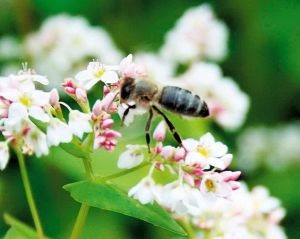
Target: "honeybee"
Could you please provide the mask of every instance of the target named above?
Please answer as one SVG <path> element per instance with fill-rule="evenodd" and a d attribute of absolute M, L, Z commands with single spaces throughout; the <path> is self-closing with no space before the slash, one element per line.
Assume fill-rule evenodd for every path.
<path fill-rule="evenodd" d="M 149 116 L 145 127 L 146 135 L 146 140 L 149 152 L 150 150 L 150 135 L 149 131 L 154 111 L 161 115 L 164 119 L 173 136 L 178 143 L 182 146 L 182 141 L 174 126 L 164 113 L 160 109 L 159 105 L 172 112 L 182 115 L 194 117 L 205 117 L 209 116 L 209 110 L 207 104 L 199 96 L 192 93 L 192 92 L 176 86 L 165 86 L 161 88 L 152 81 L 144 79 L 136 79 L 128 77 L 124 77 L 121 81 L 120 92 L 120 102 L 128 105 L 128 108 L 124 112 L 122 119 L 123 122 L 131 109 L 141 107 L 149 109 Z M 127 103 L 132 101 L 136 104 L 130 105 Z"/>

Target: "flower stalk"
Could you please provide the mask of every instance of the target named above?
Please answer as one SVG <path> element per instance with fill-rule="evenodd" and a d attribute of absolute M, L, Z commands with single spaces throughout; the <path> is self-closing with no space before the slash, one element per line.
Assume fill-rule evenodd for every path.
<path fill-rule="evenodd" d="M 75 239 L 79 238 L 80 235 L 83 229 L 90 207 L 90 206 L 85 203 L 84 202 L 81 206 L 77 217 L 71 234 L 70 239 Z"/>
<path fill-rule="evenodd" d="M 24 187 L 26 196 L 34 223 L 38 236 L 39 239 L 43 239 L 45 238 L 42 226 L 40 220 L 38 212 L 33 196 L 31 188 L 27 171 L 23 155 L 19 149 L 15 149 L 15 150 L 18 160 L 20 168 L 20 172 L 21 174 L 22 180 Z"/>

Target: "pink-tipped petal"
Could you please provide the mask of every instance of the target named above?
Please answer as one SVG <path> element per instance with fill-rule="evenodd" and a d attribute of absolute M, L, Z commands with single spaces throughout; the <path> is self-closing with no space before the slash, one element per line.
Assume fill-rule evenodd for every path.
<path fill-rule="evenodd" d="M 153 137 L 156 141 L 160 142 L 164 141 L 166 133 L 166 126 L 164 121 L 161 121 L 157 126 L 154 131 L 153 136 Z"/>

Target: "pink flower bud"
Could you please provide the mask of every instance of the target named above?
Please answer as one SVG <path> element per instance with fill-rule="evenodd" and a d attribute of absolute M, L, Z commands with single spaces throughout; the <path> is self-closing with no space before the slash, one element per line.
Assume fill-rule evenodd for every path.
<path fill-rule="evenodd" d="M 175 150 L 175 148 L 171 146 L 164 146 L 162 149 L 161 153 L 160 154 L 163 158 L 167 159 L 171 159 L 173 157 Z"/>
<path fill-rule="evenodd" d="M 109 92 L 110 94 L 110 88 L 106 86 L 104 86 L 103 91 L 104 96 L 106 96 Z"/>
<path fill-rule="evenodd" d="M 163 146 L 161 142 L 159 142 L 156 146 L 154 150 L 154 153 L 158 155 L 159 154 L 161 153 Z"/>
<path fill-rule="evenodd" d="M 104 97 L 102 101 L 103 109 L 106 111 L 108 111 L 111 107 L 116 96 L 116 93 L 112 92 L 109 93 Z"/>
<path fill-rule="evenodd" d="M 197 176 L 202 176 L 204 173 L 203 168 L 199 165 L 194 165 L 193 174 Z"/>
<path fill-rule="evenodd" d="M 76 87 L 75 94 L 77 99 L 82 102 L 86 102 L 87 100 L 87 95 L 86 90 L 83 89 L 78 87 L 77 89 Z"/>
<path fill-rule="evenodd" d="M 104 120 L 100 123 L 101 128 L 103 129 L 110 128 L 113 124 L 114 123 L 113 119 L 109 118 Z"/>
<path fill-rule="evenodd" d="M 179 161 L 184 159 L 186 154 L 186 152 L 184 148 L 180 147 L 179 147 L 175 149 L 175 153 L 173 158 L 175 162 L 176 161 Z"/>
<path fill-rule="evenodd" d="M 153 137 L 156 141 L 160 142 L 164 141 L 166 133 L 166 126 L 164 121 L 161 121 L 157 126 L 154 131 L 153 136 Z"/>
<path fill-rule="evenodd" d="M 64 88 L 64 89 L 66 93 L 71 94 L 75 94 L 75 92 L 77 87 L 75 82 L 72 78 L 68 78 L 64 80 L 66 81 L 60 85 Z"/>
<path fill-rule="evenodd" d="M 161 171 L 164 171 L 164 166 L 161 162 L 157 162 L 155 165 L 156 168 Z"/>
<path fill-rule="evenodd" d="M 54 107 L 55 108 L 59 108 L 59 95 L 57 89 L 52 89 L 50 92 L 50 97 L 49 101 L 50 105 Z"/>
<path fill-rule="evenodd" d="M 122 77 L 128 77 L 135 78 L 147 75 L 145 70 L 142 66 L 137 64 L 132 61 L 132 56 L 131 54 L 129 55 L 121 61 L 119 68 L 119 70 L 121 73 Z"/>
<path fill-rule="evenodd" d="M 92 109 L 93 116 L 94 114 L 96 117 L 100 115 L 102 111 L 102 102 L 99 100 L 97 100 L 94 105 Z"/>
<path fill-rule="evenodd" d="M 114 138 L 122 137 L 120 136 L 122 135 L 118 132 L 113 130 L 107 129 L 106 129 L 104 133 L 105 137 Z"/>
<path fill-rule="evenodd" d="M 228 171 L 223 171 L 225 172 L 221 172 L 220 174 L 223 178 L 224 183 L 225 182 L 234 181 L 238 179 L 240 177 L 241 173 L 240 171 L 234 171 L 236 172 Z"/>

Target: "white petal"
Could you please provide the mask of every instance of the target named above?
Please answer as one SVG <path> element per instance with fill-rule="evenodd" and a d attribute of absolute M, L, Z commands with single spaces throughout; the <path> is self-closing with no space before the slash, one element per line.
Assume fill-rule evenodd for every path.
<path fill-rule="evenodd" d="M 50 123 L 47 129 L 47 137 L 48 145 L 50 146 L 54 145 L 55 146 L 59 145 L 61 143 L 67 143 L 71 141 L 72 139 L 72 133 L 70 129 L 67 124 L 63 123 L 63 122 L 56 118 L 52 118 L 54 119 L 51 119 Z"/>
<path fill-rule="evenodd" d="M 102 81 L 107 84 L 107 83 L 114 84 L 112 83 L 117 83 L 119 80 L 118 74 L 116 72 L 112 71 L 108 71 L 101 77 L 101 81 Z"/>
<path fill-rule="evenodd" d="M 144 177 L 139 183 L 129 190 L 128 195 L 138 200 L 143 204 L 152 203 L 155 198 L 155 184 L 152 178 L 148 177 Z"/>
<path fill-rule="evenodd" d="M 88 114 L 83 113 L 77 110 L 71 110 L 69 114 L 69 120 L 68 124 L 70 129 L 74 135 L 79 136 L 77 137 L 82 138 L 84 133 L 92 132 L 92 127 L 89 121 L 90 119 L 90 115 Z"/>
<path fill-rule="evenodd" d="M 212 157 L 212 158 L 207 159 L 208 163 L 209 161 L 209 165 L 210 165 L 217 168 L 222 170 L 225 169 L 226 165 L 225 167 L 225 162 L 219 158 Z"/>
<path fill-rule="evenodd" d="M 209 145 L 213 144 L 215 142 L 214 138 L 211 133 L 207 133 L 201 137 L 200 140 L 200 144 Z"/>
<path fill-rule="evenodd" d="M 198 145 L 199 145 L 199 142 L 193 139 L 184 139 L 186 140 L 182 140 L 184 141 L 182 142 L 185 149 L 187 149 L 187 151 L 194 151 L 196 150 Z"/>
<path fill-rule="evenodd" d="M 44 122 L 49 122 L 50 118 L 48 114 L 44 112 L 44 111 L 41 107 L 37 106 L 33 106 L 29 108 L 29 115 L 36 119 L 41 121 Z"/>
<path fill-rule="evenodd" d="M 4 91 L 0 92 L 0 96 L 4 97 L 4 98 L 9 100 L 13 102 L 15 102 L 19 100 L 20 92 L 16 89 L 9 89 L 7 90 L 2 90 Z"/>
<path fill-rule="evenodd" d="M 92 79 L 91 80 L 86 82 L 83 86 L 86 90 L 89 90 L 96 84 L 101 80 L 97 78 L 94 78 Z"/>
<path fill-rule="evenodd" d="M 16 118 L 20 119 L 22 118 L 26 118 L 28 115 L 26 107 L 19 103 L 12 103 L 9 108 L 8 117 L 9 119 Z"/>
<path fill-rule="evenodd" d="M 9 151 L 7 142 L 0 142 L 0 170 L 4 170 L 6 168 L 9 158 Z"/>
<path fill-rule="evenodd" d="M 185 162 L 187 165 L 200 164 L 202 165 L 204 161 L 205 163 L 205 158 L 200 154 L 194 151 L 195 152 L 189 152 L 186 157 L 185 160 Z"/>
<path fill-rule="evenodd" d="M 220 157 L 227 153 L 228 148 L 227 147 L 227 146 L 220 142 L 216 142 L 213 146 L 212 151 L 213 156 L 218 157 Z"/>
<path fill-rule="evenodd" d="M 44 106 L 49 104 L 50 96 L 50 94 L 51 93 L 42 91 L 38 90 L 34 90 L 36 91 L 32 91 L 31 94 L 32 100 L 32 104 L 40 106 Z"/>
<path fill-rule="evenodd" d="M 79 84 L 83 84 L 84 82 L 89 81 L 92 77 L 92 76 L 89 71 L 85 70 L 78 72 L 75 77 L 75 78 L 78 82 Z"/>
<path fill-rule="evenodd" d="M 124 169 L 129 169 L 135 167 L 140 164 L 143 160 L 144 159 L 144 155 L 142 153 L 138 154 L 136 154 L 131 150 L 130 150 L 123 152 L 119 157 L 118 163 L 118 167 Z"/>

